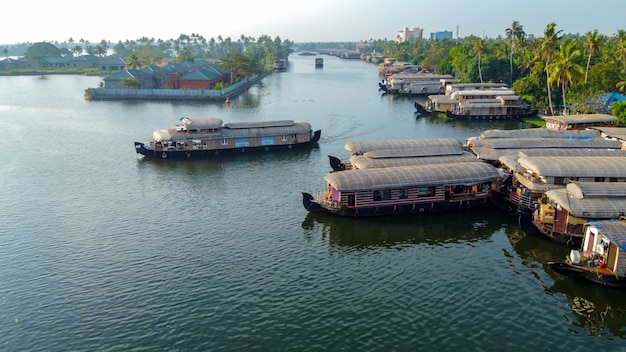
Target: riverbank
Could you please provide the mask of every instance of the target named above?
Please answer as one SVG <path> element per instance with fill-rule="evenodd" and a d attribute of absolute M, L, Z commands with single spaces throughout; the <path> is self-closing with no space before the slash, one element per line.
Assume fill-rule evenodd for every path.
<path fill-rule="evenodd" d="M 240 94 L 258 82 L 263 78 L 273 72 L 269 71 L 253 76 L 229 86 L 221 90 L 200 90 L 178 89 L 135 89 L 131 88 L 123 89 L 93 88 L 86 88 L 84 95 L 85 99 L 90 100 L 123 100 L 127 99 L 140 100 L 202 100 L 219 101 L 229 97 L 231 98 Z"/>

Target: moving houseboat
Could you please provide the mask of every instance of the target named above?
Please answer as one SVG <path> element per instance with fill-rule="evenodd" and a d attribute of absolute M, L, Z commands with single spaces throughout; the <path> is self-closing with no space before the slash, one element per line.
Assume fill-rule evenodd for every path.
<path fill-rule="evenodd" d="M 584 235 L 581 247 L 571 250 L 564 262 L 547 262 L 551 268 L 562 275 L 577 279 L 586 280 L 603 285 L 620 288 L 626 288 L 626 223 L 625 219 L 587 222 L 584 226 Z"/>
<path fill-rule="evenodd" d="M 533 213 L 533 223 L 542 234 L 556 241 L 565 243 L 574 248 L 579 248 L 584 234 L 583 225 L 592 220 L 601 220 L 618 218 L 626 214 L 626 182 L 573 182 L 561 189 L 548 190 L 541 199 L 539 208 Z"/>
<path fill-rule="evenodd" d="M 328 212 L 336 215 L 353 217 L 366 216 L 394 215 L 466 209 L 476 207 L 485 207 L 489 205 L 492 185 L 499 176 L 496 168 L 490 164 L 479 162 L 467 162 L 465 163 L 443 164 L 365 169 L 354 169 L 331 173 L 325 176 L 326 186 L 323 191 L 314 196 L 308 193 L 303 193 L 303 205 L 310 212 Z"/>
<path fill-rule="evenodd" d="M 136 152 L 145 156 L 162 159 L 173 158 L 204 158 L 236 153 L 270 151 L 309 147 L 317 144 L 321 135 L 321 129 L 313 132 L 309 123 L 305 122 L 296 122 L 289 120 L 230 123 L 224 124 L 220 118 L 193 118 L 181 117 L 179 123 L 173 128 L 155 130 L 147 143 L 135 142 L 135 148 Z"/>

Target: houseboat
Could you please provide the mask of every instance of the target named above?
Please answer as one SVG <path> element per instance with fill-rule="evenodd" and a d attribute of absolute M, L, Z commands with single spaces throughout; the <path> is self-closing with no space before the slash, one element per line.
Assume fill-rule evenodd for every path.
<path fill-rule="evenodd" d="M 388 140 L 360 141 L 349 142 L 343 147 L 349 152 L 351 156 L 363 155 L 371 159 L 409 158 L 414 157 L 435 156 L 439 156 L 455 154 L 460 155 L 462 152 L 462 144 L 458 141 L 452 138 L 434 138 L 430 139 L 410 139 Z M 352 168 L 351 160 L 342 160 L 333 156 L 329 156 L 331 169 L 335 171 L 339 171 Z"/>
<path fill-rule="evenodd" d="M 274 61 L 274 65 L 273 68 L 275 72 L 282 72 L 287 70 L 288 63 L 287 60 L 283 59 L 279 59 Z"/>
<path fill-rule="evenodd" d="M 426 73 L 420 73 L 412 74 L 401 73 L 388 76 L 384 83 L 379 83 L 379 87 L 384 91 L 391 94 L 414 95 L 424 95 L 438 93 L 440 94 L 444 92 L 445 88 L 444 81 L 449 81 L 455 79 L 450 75 L 441 75 Z"/>
<path fill-rule="evenodd" d="M 615 127 L 618 121 L 617 117 L 607 114 L 582 114 L 578 115 L 554 116 L 543 116 L 542 119 L 546 121 L 546 128 L 562 131 L 565 130 L 581 130 L 593 127 Z"/>
<path fill-rule="evenodd" d="M 584 225 L 584 235 L 581 246 L 577 249 L 572 249 L 564 262 L 548 262 L 549 266 L 558 273 L 571 278 L 590 281 L 602 285 L 619 288 L 626 288 L 626 221 L 621 218 L 617 220 L 608 220 L 589 222 Z"/>
<path fill-rule="evenodd" d="M 515 94 L 510 90 L 506 89 L 501 91 L 495 90 L 479 90 L 461 91 L 453 92 L 451 97 L 458 102 L 451 105 L 451 109 L 445 112 L 448 118 L 452 118 L 490 120 L 497 119 L 516 119 L 536 116 L 538 113 L 538 109 L 532 109 L 529 103 L 523 100 L 521 96 Z"/>
<path fill-rule="evenodd" d="M 323 58 L 315 58 L 315 66 L 316 68 L 320 68 L 323 67 Z"/>
<path fill-rule="evenodd" d="M 589 221 L 613 219 L 626 215 L 626 182 L 570 182 L 565 188 L 548 190 L 541 199 L 539 208 L 533 214 L 533 225 L 538 229 L 540 233 L 558 242 L 565 243 L 574 248 L 580 248 L 584 234 L 583 225 Z"/>
<path fill-rule="evenodd" d="M 359 169 L 365 169 L 386 167 L 420 165 L 443 164 L 471 162 L 480 162 L 477 158 L 470 153 L 460 150 L 447 147 L 434 147 L 420 149 L 418 154 L 412 150 L 406 150 L 402 149 L 394 150 L 385 150 L 368 152 L 362 155 L 354 155 L 346 162 L 332 156 L 329 156 L 331 168 L 335 171 L 345 170 L 346 168 Z"/>
<path fill-rule="evenodd" d="M 443 113 L 453 110 L 453 105 L 457 105 L 460 99 L 473 97 L 488 98 L 496 98 L 497 96 L 512 95 L 516 94 L 509 88 L 507 84 L 501 83 L 446 83 L 443 94 L 429 95 L 425 104 L 423 105 L 418 102 L 413 103 L 417 113 L 425 115 L 436 113 Z M 470 95 L 465 96 L 454 93 L 458 92 L 476 92 L 477 90 L 482 94 Z"/>
<path fill-rule="evenodd" d="M 564 188 L 570 181 L 603 183 L 616 182 L 626 182 L 626 158 L 622 157 L 600 156 L 542 156 L 538 157 L 518 158 L 517 163 L 517 168 L 507 186 L 507 190 L 502 193 L 510 205 L 517 208 L 521 230 L 534 236 L 540 233 L 532 223 L 532 217 L 535 210 L 539 208 L 539 201 L 547 191 Z M 499 194 L 494 194 L 494 204 L 498 203 Z"/>
<path fill-rule="evenodd" d="M 308 193 L 303 193 L 303 205 L 309 212 L 326 212 L 337 215 L 351 217 L 396 215 L 455 210 L 489 206 L 492 184 L 499 176 L 496 168 L 489 164 L 480 162 L 444 164 L 364 169 L 354 169 L 330 173 L 325 176 L 326 186 L 324 190 L 314 196 Z"/>
<path fill-rule="evenodd" d="M 250 152 L 265 152 L 310 147 L 317 144 L 321 135 L 321 130 L 313 131 L 310 124 L 306 122 L 296 122 L 288 120 L 230 123 L 224 124 L 220 118 L 193 118 L 181 117 L 178 124 L 173 128 L 155 130 L 147 143 L 135 142 L 135 149 L 137 153 L 149 157 L 162 159 L 173 158 L 204 158 L 230 154 Z"/>

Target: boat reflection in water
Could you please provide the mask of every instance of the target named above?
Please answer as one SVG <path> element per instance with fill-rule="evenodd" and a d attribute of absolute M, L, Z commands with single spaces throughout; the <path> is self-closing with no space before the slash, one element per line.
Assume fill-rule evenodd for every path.
<path fill-rule="evenodd" d="M 364 249 L 376 247 L 392 247 L 405 244 L 417 244 L 440 245 L 479 241 L 489 239 L 496 231 L 509 224 L 515 224 L 515 218 L 511 215 L 496 211 L 485 211 L 476 209 L 471 211 L 454 213 L 453 219 L 447 213 L 420 214 L 413 216 L 403 216 L 355 219 L 335 216 L 325 213 L 308 213 L 302 224 L 304 230 L 319 230 L 324 238 L 328 238 L 330 246 L 349 246 Z"/>
<path fill-rule="evenodd" d="M 622 338 L 626 338 L 626 303 L 623 297 L 623 289 L 604 287 L 591 282 L 583 282 L 575 280 L 565 279 L 559 279 L 554 285 L 546 290 L 553 294 L 563 294 L 567 299 L 576 320 L 570 323 L 576 328 L 584 327 L 588 329 L 589 335 L 601 337 L 609 335 Z"/>
<path fill-rule="evenodd" d="M 508 239 L 523 265 L 545 289 L 547 295 L 545 299 L 553 301 L 555 305 L 566 305 L 571 308 L 572 315 L 566 315 L 560 318 L 550 317 L 550 319 L 555 318 L 555 322 L 559 321 L 570 330 L 593 336 L 602 337 L 613 336 L 626 338 L 626 302 L 623 298 L 623 289 L 602 286 L 595 283 L 567 278 L 557 273 L 549 267 L 548 262 L 562 259 L 571 249 L 567 245 L 545 240 L 541 237 L 525 235 L 519 228 L 512 227 L 506 231 Z"/>

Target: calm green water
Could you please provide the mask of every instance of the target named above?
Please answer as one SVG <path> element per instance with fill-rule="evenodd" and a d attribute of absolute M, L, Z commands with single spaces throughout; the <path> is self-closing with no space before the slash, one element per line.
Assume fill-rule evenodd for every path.
<path fill-rule="evenodd" d="M 221 103 L 84 101 L 83 89 L 97 86 L 101 78 L 74 76 L 0 77 L 0 217 L 0 351 L 412 351 L 421 350 L 474 351 L 559 351 L 618 350 L 626 347 L 626 304 L 623 292 L 565 279 L 550 271 L 545 262 L 564 258 L 569 249 L 541 238 L 524 237 L 512 217 L 494 210 L 375 219 L 350 219 L 307 213 L 301 205 L 301 191 L 315 193 L 324 186 L 323 176 L 330 170 L 327 155 L 345 157 L 344 143 L 355 140 L 452 137 L 461 141 L 486 129 L 526 127 L 515 123 L 457 123 L 414 117 L 413 99 L 381 95 L 376 65 L 324 56 L 324 68 L 315 69 L 313 56 L 292 56 L 289 72 L 271 75 L 227 106 Z M 154 129 L 171 127 L 180 116 L 221 118 L 226 122 L 284 119 L 307 121 L 323 132 L 319 148 L 302 152 L 240 156 L 214 161 L 147 161 L 134 152 L 133 141 L 144 141 Z"/>

